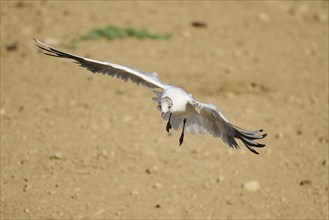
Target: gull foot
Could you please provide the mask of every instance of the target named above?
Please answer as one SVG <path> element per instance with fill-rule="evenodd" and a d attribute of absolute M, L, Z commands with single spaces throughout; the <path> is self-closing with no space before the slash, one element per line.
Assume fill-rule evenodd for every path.
<path fill-rule="evenodd" d="M 166 130 L 169 134 L 170 129 L 172 129 L 172 127 L 169 121 L 168 122 L 166 126 Z"/>
<path fill-rule="evenodd" d="M 186 117 L 183 121 L 183 124 L 182 131 L 179 141 L 181 147 L 182 142 L 183 144 L 184 137 L 184 133 L 186 121 Z"/>
<path fill-rule="evenodd" d="M 166 126 L 166 130 L 169 134 L 170 129 L 172 129 L 172 127 L 170 121 L 172 113 L 171 115 L 170 113 L 169 118 Z"/>
<path fill-rule="evenodd" d="M 179 139 L 179 145 L 180 147 L 183 142 L 184 138 L 184 133 L 182 133 Z"/>

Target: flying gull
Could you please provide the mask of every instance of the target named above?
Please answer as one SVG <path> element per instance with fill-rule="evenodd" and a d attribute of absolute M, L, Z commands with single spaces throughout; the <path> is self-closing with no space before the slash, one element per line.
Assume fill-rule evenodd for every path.
<path fill-rule="evenodd" d="M 195 100 L 192 96 L 180 88 L 169 84 L 162 83 L 157 77 L 157 73 L 143 73 L 125 66 L 120 65 L 107 62 L 102 62 L 64 52 L 34 39 L 37 46 L 43 50 L 46 55 L 62 58 L 72 59 L 79 65 L 94 73 L 106 74 L 126 81 L 130 80 L 134 83 L 151 89 L 155 95 L 152 99 L 158 104 L 157 108 L 161 111 L 162 118 L 167 121 L 166 130 L 168 132 L 172 129 L 177 129 L 182 128 L 182 132 L 179 141 L 180 146 L 183 142 L 185 133 L 189 132 L 193 134 L 209 134 L 216 138 L 220 138 L 230 147 L 238 149 L 239 147 L 235 139 L 239 139 L 252 153 L 259 154 L 254 148 L 264 147 L 266 145 L 255 142 L 255 140 L 264 138 L 267 134 L 262 134 L 262 130 L 246 130 L 238 127 L 229 122 L 219 110 L 212 104 L 205 104 Z"/>

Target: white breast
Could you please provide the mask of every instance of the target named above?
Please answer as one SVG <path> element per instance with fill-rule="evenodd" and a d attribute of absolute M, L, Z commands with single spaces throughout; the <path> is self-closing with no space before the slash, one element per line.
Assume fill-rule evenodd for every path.
<path fill-rule="evenodd" d="M 160 98 L 166 97 L 170 98 L 172 100 L 173 104 L 171 110 L 172 113 L 176 115 L 181 115 L 185 113 L 186 114 L 187 113 L 186 110 L 187 103 L 189 103 L 192 101 L 192 97 L 183 90 L 180 88 L 172 86 L 171 86 L 167 88 L 166 88 L 164 92 L 162 93 L 162 97 Z"/>

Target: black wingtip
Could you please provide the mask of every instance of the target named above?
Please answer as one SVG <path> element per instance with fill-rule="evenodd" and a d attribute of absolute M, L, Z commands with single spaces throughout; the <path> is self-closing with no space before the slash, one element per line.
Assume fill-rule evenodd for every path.
<path fill-rule="evenodd" d="M 259 153 L 253 149 L 252 148 L 248 148 L 251 152 L 257 155 L 259 155 Z"/>
<path fill-rule="evenodd" d="M 257 146 L 254 147 L 258 147 L 261 148 L 267 146 L 264 144 L 259 144 L 259 142 Z"/>
<path fill-rule="evenodd" d="M 234 126 L 235 133 L 234 137 L 240 139 L 243 143 L 251 152 L 255 154 L 260 154 L 253 148 L 261 148 L 267 146 L 264 144 L 258 143 L 253 140 L 259 139 L 262 139 L 266 137 L 268 135 L 266 134 L 258 134 L 264 130 L 262 129 L 254 131 L 249 131 L 239 128 L 235 128 Z"/>

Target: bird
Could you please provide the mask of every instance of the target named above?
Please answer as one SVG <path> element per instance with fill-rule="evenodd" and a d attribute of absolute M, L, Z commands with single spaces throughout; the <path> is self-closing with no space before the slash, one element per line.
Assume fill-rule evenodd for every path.
<path fill-rule="evenodd" d="M 34 38 L 36 46 L 40 48 L 44 54 L 55 57 L 70 59 L 80 66 L 85 68 L 93 73 L 99 73 L 123 80 L 127 82 L 129 80 L 134 83 L 145 87 L 151 90 L 156 95 L 152 98 L 157 104 L 157 108 L 161 113 L 162 118 L 167 121 L 166 130 L 169 133 L 171 129 L 177 130 L 182 129 L 179 141 L 179 147 L 184 142 L 184 134 L 189 132 L 192 134 L 208 134 L 216 138 L 221 138 L 225 144 L 232 148 L 239 149 L 240 147 L 237 142 L 238 139 L 245 145 L 248 150 L 255 154 L 260 154 L 253 148 L 261 148 L 266 145 L 255 141 L 264 138 L 268 135 L 263 133 L 263 129 L 257 130 L 246 130 L 236 126 L 229 121 L 218 109 L 215 105 L 202 103 L 194 99 L 191 94 L 180 88 L 170 84 L 162 83 L 155 72 L 149 73 L 141 72 L 126 66 L 121 65 L 108 62 L 99 61 L 87 58 L 62 51 L 46 44 Z"/>

